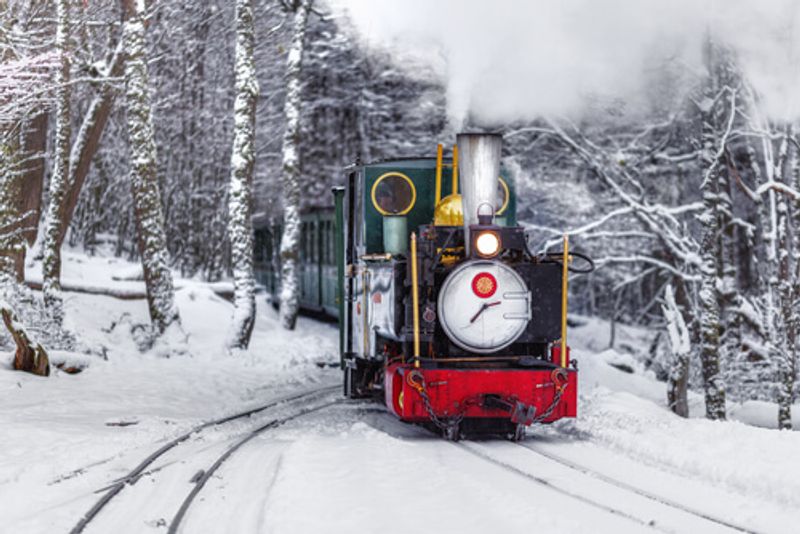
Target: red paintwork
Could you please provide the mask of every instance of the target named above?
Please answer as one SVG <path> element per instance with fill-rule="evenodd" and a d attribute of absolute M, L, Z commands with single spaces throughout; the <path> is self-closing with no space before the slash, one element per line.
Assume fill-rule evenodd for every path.
<path fill-rule="evenodd" d="M 412 364 L 399 363 L 388 366 L 385 373 L 385 402 L 388 408 L 402 420 L 421 422 L 430 420 L 420 394 L 405 378 L 409 373 L 416 370 L 423 374 L 432 406 L 439 417 L 455 416 L 465 400 L 488 394 L 495 394 L 505 398 L 511 398 L 536 407 L 536 414 L 541 413 L 551 404 L 555 390 L 551 370 L 499 369 L 414 369 Z M 564 417 L 577 417 L 577 372 L 573 369 L 567 369 L 567 385 L 560 403 L 546 422 L 551 422 Z M 500 409 L 488 409 L 478 405 L 470 405 L 465 413 L 467 418 L 510 418 L 510 413 Z M 402 392 L 402 405 L 399 399 Z"/>
<path fill-rule="evenodd" d="M 561 365 L 561 354 L 560 345 L 554 345 L 551 350 L 551 362 L 557 365 Z M 570 366 L 570 361 L 571 351 L 568 345 L 567 348 L 566 368 Z"/>
<path fill-rule="evenodd" d="M 498 285 L 495 277 L 491 273 L 485 272 L 481 272 L 474 277 L 471 284 L 474 294 L 480 298 L 488 298 L 495 294 Z M 484 280 L 488 280 L 491 285 L 488 290 L 481 291 L 481 289 L 478 284 Z"/>

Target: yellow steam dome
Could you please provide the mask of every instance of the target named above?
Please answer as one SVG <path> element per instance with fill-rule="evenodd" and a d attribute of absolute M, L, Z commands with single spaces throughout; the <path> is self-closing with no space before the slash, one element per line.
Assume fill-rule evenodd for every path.
<path fill-rule="evenodd" d="M 464 220 L 462 198 L 460 194 L 454 193 L 443 198 L 437 205 L 434 211 L 434 225 L 439 226 L 462 226 Z"/>

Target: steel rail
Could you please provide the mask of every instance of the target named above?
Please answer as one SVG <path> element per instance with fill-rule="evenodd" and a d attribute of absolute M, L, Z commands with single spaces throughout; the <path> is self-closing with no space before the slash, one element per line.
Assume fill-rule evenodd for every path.
<path fill-rule="evenodd" d="M 151 465 L 159 458 L 169 451 L 187 440 L 192 436 L 208 428 L 221 425 L 232 421 L 248 417 L 281 404 L 298 400 L 338 389 L 339 385 L 318 388 L 300 393 L 293 394 L 270 401 L 260 406 L 200 424 L 167 443 L 149 455 L 123 477 L 117 480 L 111 485 L 99 491 L 107 490 L 100 498 L 86 513 L 71 530 L 70 534 L 81 534 L 85 529 L 106 506 L 110 502 L 128 485 L 134 483 L 145 473 L 145 469 Z"/>
<path fill-rule="evenodd" d="M 497 459 L 488 454 L 460 442 L 444 441 L 449 444 L 473 455 L 482 460 L 502 468 L 550 490 L 582 502 L 606 512 L 628 520 L 644 527 L 663 532 L 672 532 L 652 523 L 617 509 L 592 500 L 584 496 L 566 490 L 555 485 L 543 478 L 518 468 L 512 465 Z M 430 429 L 416 425 L 410 426 L 402 425 L 403 431 L 410 431 L 419 436 L 440 436 L 440 434 Z M 401 425 L 399 421 L 391 416 L 383 409 L 381 413 L 385 416 L 380 418 L 394 426 Z M 388 433 L 386 427 L 375 427 L 378 429 Z"/>
<path fill-rule="evenodd" d="M 576 463 L 559 456 L 541 450 L 523 442 L 518 442 L 516 444 L 548 459 L 586 475 L 596 478 L 604 482 L 666 506 L 677 509 L 689 514 L 734 530 L 750 534 L 757 534 L 757 531 L 726 521 L 645 490 L 615 478 L 611 477 L 584 465 Z"/>
<path fill-rule="evenodd" d="M 497 459 L 481 451 L 459 442 L 449 442 L 453 445 L 481 459 L 525 478 L 537 484 L 545 487 L 553 491 L 582 502 L 611 514 L 627 519 L 639 525 L 663 532 L 670 533 L 674 531 L 664 529 L 650 521 L 644 520 L 621 510 L 611 507 L 576 493 L 567 490 L 557 486 L 545 479 Z"/>
<path fill-rule="evenodd" d="M 339 403 L 341 400 L 335 400 L 313 407 L 304 409 L 297 413 L 282 418 L 274 419 L 248 433 L 247 435 L 238 441 L 223 452 L 208 469 L 203 472 L 202 476 L 198 478 L 190 492 L 182 503 L 178 511 L 170 523 L 167 534 L 177 534 L 179 528 L 194 500 L 208 481 L 225 461 L 234 453 L 244 445 L 254 438 L 266 431 L 280 426 L 288 422 Z"/>

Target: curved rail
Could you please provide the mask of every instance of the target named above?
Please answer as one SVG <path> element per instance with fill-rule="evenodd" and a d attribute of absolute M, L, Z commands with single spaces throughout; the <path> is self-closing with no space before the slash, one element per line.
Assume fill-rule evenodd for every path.
<path fill-rule="evenodd" d="M 671 532 L 647 521 L 634 516 L 626 512 L 595 501 L 586 497 L 556 486 L 549 481 L 496 458 L 482 451 L 463 442 L 443 441 L 443 442 L 459 448 L 483 460 L 502 468 L 550 490 L 580 501 L 603 511 L 628 520 L 642 527 L 665 532 Z M 397 419 L 390 415 L 384 410 L 379 410 L 384 422 L 401 429 L 404 433 L 412 433 L 419 436 L 440 436 L 436 431 L 419 426 L 401 425 Z M 378 427 L 381 431 L 388 432 L 385 426 Z"/>
<path fill-rule="evenodd" d="M 594 477 L 604 482 L 666 506 L 680 510 L 686 513 L 737 531 L 751 534 L 755 534 L 755 531 L 718 518 L 642 489 L 604 474 L 588 467 L 541 450 L 531 445 L 520 442 L 516 444 L 557 463 L 586 475 Z"/>
<path fill-rule="evenodd" d="M 331 406 L 341 401 L 335 400 L 318 406 L 304 409 L 297 413 L 286 417 L 272 420 L 248 433 L 248 434 L 223 452 L 208 469 L 204 471 L 202 475 L 196 482 L 194 486 L 182 503 L 178 511 L 171 521 L 168 530 L 168 534 L 177 534 L 179 528 L 189 509 L 197 496 L 211 477 L 218 469 L 231 455 L 248 442 L 263 432 L 277 427 L 285 423 L 290 421 Z"/>
<path fill-rule="evenodd" d="M 86 527 L 105 507 L 115 497 L 129 484 L 133 483 L 144 474 L 145 469 L 166 453 L 192 436 L 208 428 L 221 425 L 229 422 L 247 417 L 287 402 L 295 401 L 312 396 L 339 389 L 339 385 L 316 388 L 312 390 L 286 396 L 266 403 L 257 407 L 233 414 L 195 426 L 187 432 L 168 442 L 145 458 L 125 476 L 115 481 L 112 485 L 107 487 L 107 491 L 87 512 L 71 530 L 69 534 L 81 534 Z"/>
<path fill-rule="evenodd" d="M 663 529 L 649 521 L 641 519 L 626 512 L 606 505 L 581 495 L 553 485 L 550 481 L 516 467 L 510 464 L 497 459 L 477 449 L 460 442 L 450 442 L 455 446 L 457 446 L 475 456 L 498 466 L 558 493 L 577 500 L 611 514 L 619 516 L 636 523 L 641 526 L 664 532 L 671 532 L 673 531 Z"/>

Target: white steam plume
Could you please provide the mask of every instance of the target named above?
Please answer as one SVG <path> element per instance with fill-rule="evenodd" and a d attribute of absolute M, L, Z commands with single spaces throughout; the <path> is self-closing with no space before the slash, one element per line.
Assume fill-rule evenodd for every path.
<path fill-rule="evenodd" d="M 749 83 L 762 95 L 766 111 L 777 119 L 795 119 L 800 113 L 800 37 L 795 35 L 800 9 L 799 0 L 332 0 L 333 7 L 346 10 L 365 45 L 389 50 L 401 60 L 406 57 L 425 58 L 446 79 L 449 113 L 456 126 L 468 118 L 487 123 L 500 123 L 550 114 L 579 115 L 585 111 L 590 99 L 617 99 L 626 102 L 629 112 L 653 102 L 653 90 L 670 92 L 660 84 L 677 71 L 690 78 L 700 73 L 702 44 L 707 34 L 728 45 L 736 52 Z M 673 78 L 666 85 L 681 83 Z"/>

